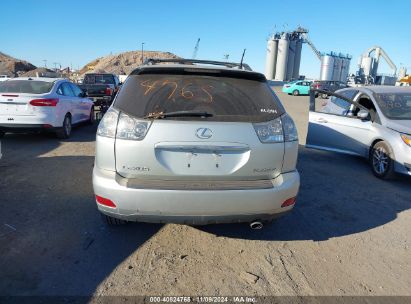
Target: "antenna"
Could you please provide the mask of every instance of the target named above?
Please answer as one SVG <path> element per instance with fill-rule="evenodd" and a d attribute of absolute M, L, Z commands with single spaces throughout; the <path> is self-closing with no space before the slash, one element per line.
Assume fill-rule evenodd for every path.
<path fill-rule="evenodd" d="M 195 46 L 192 56 L 192 59 L 196 59 L 199 47 L 200 39 L 199 37 L 198 39 Z"/>
<path fill-rule="evenodd" d="M 246 49 L 244 49 L 243 52 L 240 63 L 240 69 L 244 68 L 243 67 L 243 60 L 245 55 Z"/>

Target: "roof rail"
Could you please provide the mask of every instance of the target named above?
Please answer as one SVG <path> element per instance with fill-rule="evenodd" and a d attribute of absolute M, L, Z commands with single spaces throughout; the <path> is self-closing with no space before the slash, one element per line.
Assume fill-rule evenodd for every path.
<path fill-rule="evenodd" d="M 202 64 L 225 66 L 231 68 L 237 67 L 237 68 L 245 70 L 252 71 L 252 70 L 248 64 L 244 64 L 231 62 L 224 62 L 208 60 L 186 59 L 183 58 L 179 59 L 161 59 L 149 58 L 144 61 L 143 65 L 153 65 L 161 63 L 166 63 L 187 64 L 197 64 L 195 63 Z"/>

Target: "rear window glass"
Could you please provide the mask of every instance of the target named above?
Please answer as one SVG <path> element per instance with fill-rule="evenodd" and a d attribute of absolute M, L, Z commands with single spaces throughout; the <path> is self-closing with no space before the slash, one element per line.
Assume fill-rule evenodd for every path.
<path fill-rule="evenodd" d="M 164 113 L 180 111 L 188 111 L 205 112 L 214 114 L 206 120 L 222 121 L 233 121 L 256 122 L 269 121 L 284 113 L 284 109 L 274 93 L 265 82 L 236 78 L 193 75 L 142 74 L 129 76 L 116 99 L 115 107 L 129 114 L 140 118 L 153 113 Z M 204 120 L 205 118 L 194 117 L 184 118 L 170 118 L 166 119 L 193 120 Z"/>
<path fill-rule="evenodd" d="M 114 84 L 114 79 L 112 75 L 86 75 L 84 79 L 84 84 Z"/>
<path fill-rule="evenodd" d="M 54 84 L 54 83 L 50 82 L 30 80 L 8 80 L 0 83 L 0 93 L 23 93 L 42 94 L 50 92 Z"/>

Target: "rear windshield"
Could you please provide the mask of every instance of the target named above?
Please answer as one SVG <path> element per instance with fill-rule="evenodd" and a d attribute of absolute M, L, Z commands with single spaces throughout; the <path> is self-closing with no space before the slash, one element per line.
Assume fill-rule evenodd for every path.
<path fill-rule="evenodd" d="M 182 111 L 206 112 L 214 115 L 206 120 L 223 121 L 258 122 L 271 120 L 283 114 L 284 110 L 280 102 L 266 82 L 235 78 L 198 75 L 143 74 L 129 76 L 119 93 L 115 103 L 115 107 L 133 116 L 141 118 L 149 114 Z M 194 117 L 184 118 L 170 118 L 166 119 L 193 120 L 204 120 L 205 118 Z"/>
<path fill-rule="evenodd" d="M 114 80 L 112 75 L 85 75 L 84 81 L 84 84 L 114 84 Z"/>
<path fill-rule="evenodd" d="M 0 83 L 0 93 L 23 93 L 42 94 L 50 92 L 54 84 L 53 82 L 38 81 L 32 80 L 8 80 Z"/>

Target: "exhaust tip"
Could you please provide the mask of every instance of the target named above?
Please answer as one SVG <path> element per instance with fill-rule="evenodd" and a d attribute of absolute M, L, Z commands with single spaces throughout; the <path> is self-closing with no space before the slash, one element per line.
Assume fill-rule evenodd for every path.
<path fill-rule="evenodd" d="M 259 221 L 254 221 L 256 222 L 251 222 L 250 224 L 250 228 L 254 230 L 259 230 L 263 228 L 263 223 Z"/>

